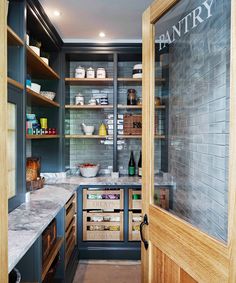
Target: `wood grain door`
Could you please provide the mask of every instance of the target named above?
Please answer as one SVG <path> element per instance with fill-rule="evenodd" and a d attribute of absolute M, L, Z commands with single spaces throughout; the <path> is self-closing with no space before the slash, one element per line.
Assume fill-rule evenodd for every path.
<path fill-rule="evenodd" d="M 8 227 L 8 197 L 7 174 L 7 134 L 7 121 L 6 123 L 7 115 L 7 33 L 6 4 L 7 4 L 5 0 L 0 0 L 0 163 L 1 167 L 0 174 L 0 282 L 8 283 L 8 251 L 7 247 Z"/>
<path fill-rule="evenodd" d="M 236 183 L 236 120 L 235 116 L 236 110 L 236 53 L 235 28 L 236 0 L 198 0 L 194 1 L 184 0 L 157 0 L 143 13 L 143 134 L 142 138 L 143 166 L 142 200 L 143 213 L 146 217 L 142 232 L 144 244 L 142 244 L 142 282 L 163 283 L 189 283 L 196 282 L 213 283 L 236 282 L 236 219 L 235 215 Z M 157 95 L 165 106 L 164 113 L 156 108 Z M 160 191 L 164 187 L 167 192 L 164 204 Z M 158 135 L 165 135 L 165 140 L 158 140 Z"/>

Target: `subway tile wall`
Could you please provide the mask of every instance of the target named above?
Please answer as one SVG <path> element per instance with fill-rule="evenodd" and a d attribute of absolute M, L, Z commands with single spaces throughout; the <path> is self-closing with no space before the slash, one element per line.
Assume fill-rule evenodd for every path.
<path fill-rule="evenodd" d="M 213 16 L 177 41 L 169 47 L 170 64 L 169 99 L 169 170 L 176 180 L 177 185 L 174 191 L 174 213 L 191 223 L 210 235 L 227 242 L 228 208 L 228 155 L 229 133 L 229 94 L 230 28 L 230 1 L 220 1 L 215 0 L 212 9 Z M 189 7 L 189 12 L 202 3 L 202 1 L 192 1 Z"/>

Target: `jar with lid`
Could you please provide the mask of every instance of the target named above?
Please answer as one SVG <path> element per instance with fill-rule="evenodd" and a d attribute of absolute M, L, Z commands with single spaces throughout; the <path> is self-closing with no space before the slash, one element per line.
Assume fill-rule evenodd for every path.
<path fill-rule="evenodd" d="M 75 97 L 75 104 L 78 105 L 84 105 L 84 96 L 83 95 L 79 93 L 79 95 L 78 93 Z"/>
<path fill-rule="evenodd" d="M 91 79 L 95 78 L 95 70 L 91 67 L 89 68 L 88 68 L 86 72 L 86 76 L 87 78 Z"/>
<path fill-rule="evenodd" d="M 105 68 L 98 68 L 96 73 L 96 77 L 99 79 L 103 79 L 106 78 L 106 72 Z"/>
<path fill-rule="evenodd" d="M 136 90 L 134 89 L 128 89 L 127 96 L 127 105 L 137 105 L 137 103 Z"/>
<path fill-rule="evenodd" d="M 75 78 L 85 78 L 85 68 L 81 67 L 82 66 L 78 66 L 75 70 Z"/>

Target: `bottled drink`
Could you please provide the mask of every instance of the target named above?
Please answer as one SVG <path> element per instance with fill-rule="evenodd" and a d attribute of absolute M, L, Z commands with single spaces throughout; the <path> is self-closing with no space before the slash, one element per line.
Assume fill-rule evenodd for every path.
<path fill-rule="evenodd" d="M 135 176 L 135 162 L 134 158 L 133 151 L 131 151 L 130 160 L 129 159 L 128 170 L 128 175 L 131 176 Z"/>
<path fill-rule="evenodd" d="M 140 151 L 140 155 L 138 163 L 138 176 L 141 177 L 142 177 L 142 151 Z"/>

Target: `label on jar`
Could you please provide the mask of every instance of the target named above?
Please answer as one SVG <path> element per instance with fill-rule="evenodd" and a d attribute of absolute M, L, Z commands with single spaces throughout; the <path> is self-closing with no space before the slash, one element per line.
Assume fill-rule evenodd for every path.
<path fill-rule="evenodd" d="M 140 176 L 141 178 L 142 174 L 142 168 L 138 168 L 138 176 Z"/>

